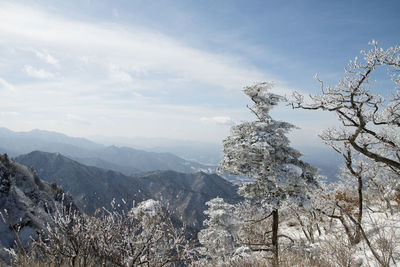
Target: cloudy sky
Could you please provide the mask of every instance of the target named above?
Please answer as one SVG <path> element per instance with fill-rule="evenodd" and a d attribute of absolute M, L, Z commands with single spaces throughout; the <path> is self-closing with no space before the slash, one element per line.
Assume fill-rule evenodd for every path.
<path fill-rule="evenodd" d="M 37 128 L 60 132 L 74 136 L 140 136 L 195 140 L 218 143 L 228 134 L 231 125 L 252 118 L 246 106 L 249 102 L 241 91 L 243 86 L 262 81 L 274 81 L 276 93 L 287 94 L 294 90 L 306 93 L 318 93 L 319 85 L 312 77 L 318 72 L 321 79 L 333 84 L 343 76 L 345 64 L 363 49 L 368 49 L 368 42 L 375 38 L 383 48 L 400 44 L 400 1 L 260 1 L 170 0 L 158 1 L 132 0 L 6 1 L 0 0 L 0 125 L 20 132 Z M 292 134 L 294 145 L 318 144 L 316 134 L 321 129 L 335 124 L 335 118 L 326 114 L 295 111 L 283 106 L 274 111 L 274 118 L 290 121 L 302 128 Z"/>

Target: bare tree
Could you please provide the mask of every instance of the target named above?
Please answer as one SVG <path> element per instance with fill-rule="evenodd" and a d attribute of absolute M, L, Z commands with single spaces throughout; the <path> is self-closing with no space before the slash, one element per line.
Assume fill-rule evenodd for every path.
<path fill-rule="evenodd" d="M 294 108 L 313 110 L 321 110 L 335 113 L 342 127 L 328 129 L 319 134 L 323 141 L 344 157 L 346 170 L 341 171 L 342 177 L 354 180 L 358 198 L 355 199 L 344 192 L 338 192 L 334 197 L 335 206 L 340 213 L 339 217 L 331 213 L 331 217 L 337 217 L 342 223 L 346 230 L 349 240 L 353 245 L 358 243 L 363 236 L 369 245 L 367 237 L 362 227 L 362 221 L 364 210 L 364 190 L 366 184 L 374 186 L 376 192 L 385 193 L 381 183 L 392 184 L 387 180 L 400 180 L 400 94 L 398 86 L 400 82 L 400 47 L 396 46 L 386 49 L 379 48 L 376 42 L 372 41 L 370 50 L 360 52 L 364 56 L 361 61 L 357 58 L 349 63 L 345 69 L 346 75 L 335 87 L 327 86 L 316 76 L 321 86 L 321 95 L 311 95 L 307 98 L 296 92 L 290 104 Z M 373 89 L 373 75 L 378 68 L 386 68 L 394 87 L 390 90 L 385 90 L 389 93 L 386 99 Z M 349 222 L 354 225 L 353 232 L 344 218 L 348 218 Z M 357 211 L 349 210 L 350 205 L 357 206 Z M 383 197 L 389 204 L 391 200 L 384 196 Z"/>
<path fill-rule="evenodd" d="M 321 134 L 321 138 L 337 151 L 346 156 L 350 148 L 378 162 L 383 163 L 390 167 L 396 172 L 400 173 L 400 149 L 399 142 L 400 112 L 400 94 L 398 86 L 400 82 L 400 47 L 397 46 L 386 50 L 378 47 L 375 41 L 369 43 L 374 47 L 368 51 L 360 51 L 364 58 L 361 63 L 356 57 L 345 69 L 346 75 L 335 87 L 327 86 L 316 76 L 321 85 L 321 95 L 310 95 L 311 102 L 305 103 L 304 96 L 298 93 L 294 93 L 294 99 L 291 103 L 293 108 L 298 108 L 314 110 L 318 109 L 335 113 L 344 127 L 328 129 Z M 371 76 L 378 67 L 388 67 L 388 72 L 395 86 L 386 100 L 379 94 L 371 92 Z"/>
<path fill-rule="evenodd" d="M 96 217 L 87 216 L 73 210 L 65 210 L 57 212 L 53 219 L 53 224 L 48 227 L 34 244 L 39 256 L 57 265 L 66 264 L 73 266 L 137 266 L 141 265 L 152 266 L 172 266 L 181 264 L 190 259 L 191 245 L 187 238 L 184 228 L 178 228 L 174 226 L 168 213 L 159 202 L 150 199 L 139 204 L 127 213 L 107 210 L 99 211 Z"/>

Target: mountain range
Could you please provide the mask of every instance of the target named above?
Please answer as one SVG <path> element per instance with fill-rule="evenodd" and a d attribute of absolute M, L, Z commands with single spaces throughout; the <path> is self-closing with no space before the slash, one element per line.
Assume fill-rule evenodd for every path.
<path fill-rule="evenodd" d="M 144 172 L 159 170 L 172 170 L 187 173 L 191 173 L 200 171 L 209 172 L 214 172 L 216 167 L 204 165 L 196 162 L 183 159 L 170 153 L 163 153 L 149 152 L 128 147 L 107 146 L 93 142 L 83 138 L 70 137 L 66 135 L 58 133 L 40 130 L 34 130 L 27 132 L 15 132 L 5 128 L 0 128 L 0 153 L 6 153 L 14 157 L 18 155 L 25 154 L 36 150 L 56 153 L 60 153 L 84 164 L 95 166 L 121 172 L 127 175 Z"/>
<path fill-rule="evenodd" d="M 117 171 L 127 175 L 159 170 L 173 170 L 178 172 L 191 173 L 202 171 L 208 173 L 214 173 L 217 167 L 217 162 L 222 161 L 221 146 L 199 142 L 151 138 L 109 138 L 97 136 L 91 138 L 105 144 L 97 143 L 84 138 L 70 137 L 64 134 L 40 130 L 34 130 L 27 132 L 15 132 L 0 126 L 0 153 L 6 153 L 13 157 L 36 150 L 50 152 L 57 152 L 86 165 Z M 303 159 L 319 169 L 321 174 L 326 176 L 329 181 L 335 181 L 339 166 L 343 161 L 338 154 L 328 147 L 297 147 L 304 155 Z M 224 174 L 225 179 L 235 182 L 241 181 L 235 176 Z M 214 164 L 202 164 L 198 162 L 208 162 Z M 183 157 L 177 156 L 169 152 L 174 152 Z M 111 144 L 125 145 L 120 147 Z M 196 160 L 187 160 L 191 158 Z"/>
<path fill-rule="evenodd" d="M 196 141 L 165 138 L 135 137 L 109 137 L 97 135 L 88 137 L 88 139 L 102 144 L 130 147 L 151 152 L 163 153 L 168 152 L 178 156 L 187 160 L 198 162 L 207 165 L 218 165 L 222 158 L 222 145 L 219 143 L 212 143 Z"/>
<path fill-rule="evenodd" d="M 215 174 L 216 166 L 203 164 L 182 158 L 167 152 L 150 152 L 130 147 L 107 146 L 82 138 L 70 137 L 60 133 L 38 130 L 27 132 L 15 132 L 5 128 L 0 128 L 0 153 L 6 153 L 13 157 L 13 161 L 6 160 L 6 156 L 0 155 L 0 208 L 9 210 L 7 219 L 11 224 L 22 228 L 21 237 L 24 243 L 50 220 L 51 213 L 58 206 L 65 205 L 64 198 L 85 213 L 93 215 L 97 209 L 106 208 L 128 209 L 137 203 L 150 198 L 158 200 L 167 205 L 176 222 L 184 220 L 193 234 L 201 229 L 205 218 L 206 202 L 215 197 L 220 197 L 231 204 L 242 200 L 237 193 L 237 186 L 227 180 L 237 181 L 238 177 L 232 176 L 221 177 Z M 331 180 L 335 179 L 337 167 L 341 162 L 340 158 L 328 149 L 301 148 L 306 160 L 318 168 Z M 14 233 L 3 224 L 0 228 L 0 247 L 11 247 L 14 240 Z M 193 144 L 187 143 L 180 147 L 184 150 Z M 209 155 L 219 156 L 214 151 Z"/>
<path fill-rule="evenodd" d="M 28 154 L 16 157 L 15 161 L 28 166 L 32 166 L 43 180 L 52 183 L 56 183 L 73 196 L 77 206 L 87 214 L 93 214 L 95 210 L 103 207 L 110 209 L 111 202 L 115 199 L 117 205 L 127 205 L 129 209 L 135 201 L 136 203 L 149 198 L 159 200 L 168 205 L 173 214 L 178 217 L 184 218 L 188 225 L 197 230 L 201 228 L 204 218 L 205 202 L 216 197 L 221 197 L 230 202 L 235 202 L 241 199 L 238 195 L 236 186 L 215 174 L 208 174 L 203 172 L 193 173 L 181 173 L 173 171 L 155 171 L 143 174 L 138 174 L 131 176 L 127 176 L 122 173 L 91 166 L 87 166 L 66 157 L 58 153 L 52 153 L 35 151 Z"/>

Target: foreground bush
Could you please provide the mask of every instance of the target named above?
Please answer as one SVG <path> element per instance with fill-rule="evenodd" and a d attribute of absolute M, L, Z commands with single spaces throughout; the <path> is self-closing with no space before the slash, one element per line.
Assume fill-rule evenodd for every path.
<path fill-rule="evenodd" d="M 174 225 L 167 211 L 161 206 L 160 202 L 151 199 L 141 203 L 127 212 L 123 212 L 103 210 L 99 211 L 95 217 L 86 216 L 73 209 L 57 211 L 53 219 L 53 224 L 49 224 L 45 230 L 40 234 L 38 240 L 33 241 L 31 250 L 29 254 L 24 252 L 16 253 L 10 251 L 13 256 L 13 264 L 17 266 L 39 265 L 62 266 L 136 266 L 140 265 L 153 266 L 172 266 L 182 264 L 188 261 L 191 256 L 190 249 L 190 243 L 183 228 L 178 228 Z"/>

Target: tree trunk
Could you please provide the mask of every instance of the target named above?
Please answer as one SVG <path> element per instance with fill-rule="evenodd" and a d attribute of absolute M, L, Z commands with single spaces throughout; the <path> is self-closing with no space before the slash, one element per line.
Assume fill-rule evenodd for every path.
<path fill-rule="evenodd" d="M 359 200 L 358 206 L 357 223 L 356 228 L 356 232 L 354 237 L 354 241 L 356 245 L 357 244 L 361 241 L 361 226 L 363 214 L 363 191 L 362 193 L 363 185 L 361 176 L 358 176 L 358 202 Z"/>
<path fill-rule="evenodd" d="M 273 218 L 272 229 L 272 248 L 274 255 L 273 261 L 273 265 L 274 267 L 278 267 L 279 265 L 279 256 L 278 251 L 279 253 L 278 242 L 278 234 L 279 220 L 279 216 L 278 209 L 274 209 L 272 213 Z"/>

